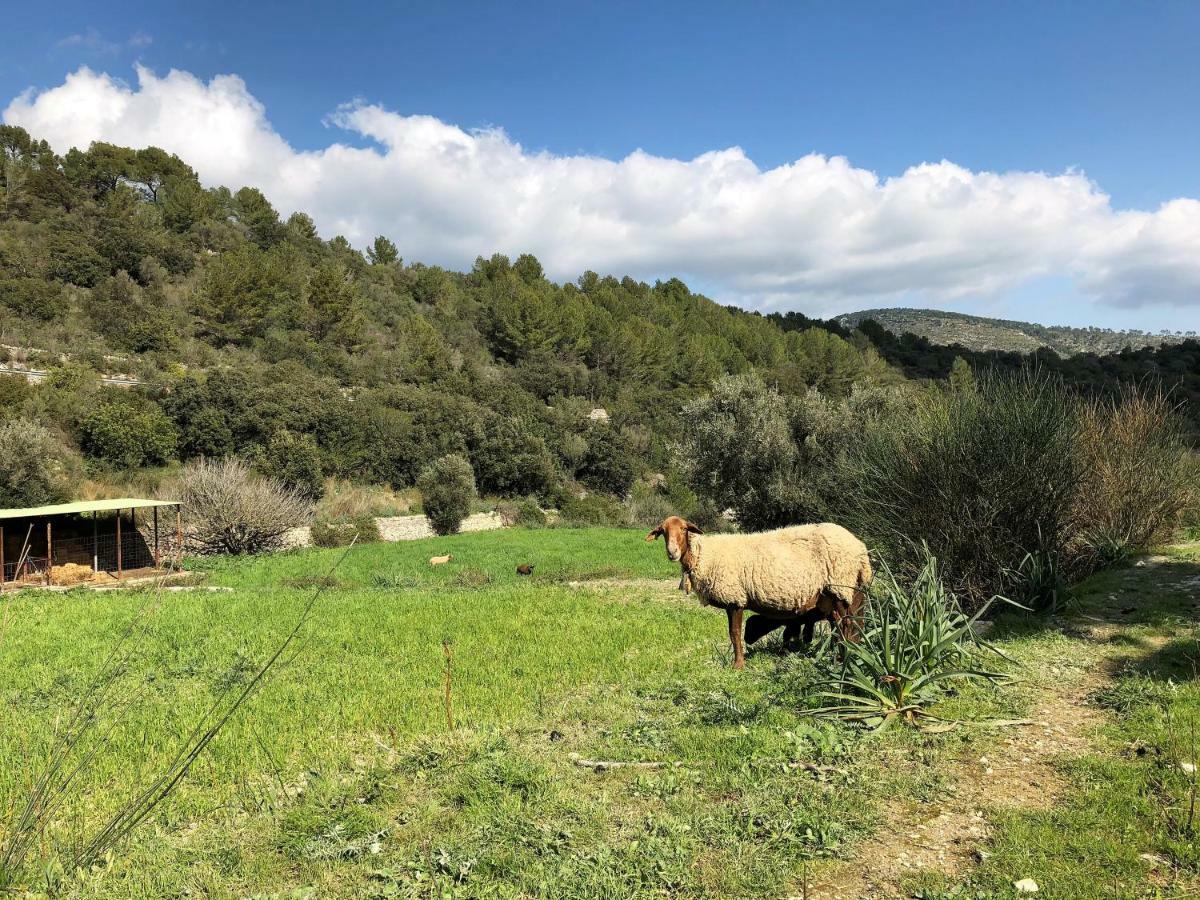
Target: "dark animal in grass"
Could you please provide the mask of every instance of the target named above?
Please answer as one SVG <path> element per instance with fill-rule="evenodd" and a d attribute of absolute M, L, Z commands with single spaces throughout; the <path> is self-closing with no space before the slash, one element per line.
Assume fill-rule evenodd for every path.
<path fill-rule="evenodd" d="M 523 576 L 528 576 L 532 575 L 535 565 L 536 564 L 521 564 L 516 567 L 517 574 Z"/>
<path fill-rule="evenodd" d="M 730 642 L 734 651 L 733 668 L 744 668 L 743 618 L 746 610 L 782 619 L 794 619 L 813 612 L 832 621 L 843 640 L 857 640 L 855 620 L 862 608 L 872 573 L 867 547 L 845 528 L 832 523 L 798 526 L 761 533 L 705 536 L 700 528 L 680 517 L 671 515 L 645 537 L 648 542 L 663 536 L 669 561 L 679 562 L 685 585 L 690 585 L 702 604 L 726 610 Z"/>
<path fill-rule="evenodd" d="M 811 644 L 816 623 L 826 618 L 819 610 L 815 609 L 797 617 L 779 618 L 761 614 L 755 614 L 746 621 L 744 639 L 747 646 L 752 645 L 763 638 L 780 628 L 784 628 L 783 641 L 786 648 L 806 647 Z"/>

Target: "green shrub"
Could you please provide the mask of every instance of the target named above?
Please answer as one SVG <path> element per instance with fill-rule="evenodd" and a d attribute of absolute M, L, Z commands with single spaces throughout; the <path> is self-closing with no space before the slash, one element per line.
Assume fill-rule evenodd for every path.
<path fill-rule="evenodd" d="M 514 524 L 527 528 L 541 528 L 546 526 L 547 522 L 546 514 L 534 499 L 527 498 L 516 505 Z"/>
<path fill-rule="evenodd" d="M 178 438 L 175 428 L 160 407 L 130 392 L 115 389 L 104 392 L 107 396 L 89 412 L 84 415 L 80 423 L 81 447 L 87 455 L 118 468 L 129 469 L 166 463 L 174 454 Z"/>
<path fill-rule="evenodd" d="M 938 558 L 951 589 L 970 603 L 979 603 L 1003 589 L 1005 574 L 1019 569 L 1027 554 L 1062 553 L 1071 536 L 1073 507 L 1081 476 L 1076 450 L 1079 437 L 1078 403 L 1057 380 L 1034 370 L 1017 375 L 981 377 L 976 391 L 929 392 L 904 416 L 881 416 L 854 436 L 838 466 L 832 512 L 836 518 L 895 563 L 898 573 L 913 579 L 924 568 L 926 544 Z"/>
<path fill-rule="evenodd" d="M 350 521 L 338 522 L 314 522 L 310 529 L 312 543 L 316 546 L 326 548 L 347 546 L 352 540 L 359 544 L 379 542 L 381 538 L 375 517 L 368 516 Z"/>
<path fill-rule="evenodd" d="M 716 511 L 732 509 L 741 528 L 758 530 L 837 517 L 838 505 L 845 487 L 836 477 L 839 462 L 856 435 L 881 420 L 904 419 L 913 401 L 909 391 L 887 388 L 855 388 L 848 397 L 832 400 L 813 390 L 801 396 L 785 396 L 753 374 L 718 378 L 710 395 L 691 402 L 685 408 L 682 440 L 676 462 L 690 485 Z"/>
<path fill-rule="evenodd" d="M 515 526 L 530 528 L 542 528 L 548 524 L 548 516 L 536 498 L 531 496 L 517 501 L 510 500 L 502 501 L 496 505 L 496 510 L 506 527 Z"/>
<path fill-rule="evenodd" d="M 554 459 L 542 438 L 533 431 L 531 422 L 497 417 L 488 425 L 471 455 L 478 488 L 486 493 L 510 496 L 543 492 L 554 480 L 556 475 Z"/>
<path fill-rule="evenodd" d="M 23 376 L 7 375 L 0 372 L 0 420 L 12 419 L 18 417 L 26 403 L 33 394 L 33 390 Z"/>
<path fill-rule="evenodd" d="M 99 284 L 92 290 L 87 303 L 87 309 L 96 328 L 110 340 L 115 347 L 139 353 L 150 351 L 172 349 L 178 342 L 176 326 L 166 306 L 165 298 L 160 290 L 143 290 L 123 271 Z"/>
<path fill-rule="evenodd" d="M 262 473 L 277 480 L 308 498 L 315 500 L 320 498 L 324 491 L 321 463 L 321 452 L 312 436 L 305 434 L 298 435 L 286 430 L 280 430 L 273 435 L 257 465 Z"/>
<path fill-rule="evenodd" d="M 577 479 L 592 490 L 623 496 L 630 488 L 636 475 L 635 461 L 626 440 L 613 426 L 597 422 L 589 428 L 585 436 L 587 447 L 576 473 Z"/>
<path fill-rule="evenodd" d="M 55 283 L 34 278 L 12 278 L 0 277 L 0 307 L 6 308 L 19 315 L 43 321 L 49 321 L 63 314 L 66 306 L 66 300 L 61 286 Z"/>
<path fill-rule="evenodd" d="M 39 506 L 68 500 L 74 481 L 74 473 L 77 468 L 75 457 L 52 432 L 40 425 L 25 419 L 19 418 L 0 422 L 0 508 Z"/>
<path fill-rule="evenodd" d="M 462 456 L 451 454 L 440 458 L 425 468 L 418 479 L 417 486 L 422 495 L 423 508 L 435 532 L 440 535 L 457 533 L 462 521 L 468 516 L 477 496 L 474 477 L 470 464 Z"/>
<path fill-rule="evenodd" d="M 674 500 L 656 486 L 643 481 L 638 481 L 632 486 L 626 505 L 630 522 L 635 525 L 648 528 L 656 526 L 670 515 L 679 515 L 691 520 L 690 509 Z"/>
<path fill-rule="evenodd" d="M 572 498 L 561 505 L 560 512 L 560 520 L 562 524 L 572 527 L 607 526 L 626 526 L 630 524 L 628 512 L 616 498 L 600 494 L 590 494 L 583 498 Z"/>
<path fill-rule="evenodd" d="M 706 533 L 712 533 L 732 530 L 732 524 L 724 518 L 714 502 L 696 496 L 677 475 L 673 474 L 658 483 L 643 481 L 635 482 L 625 503 L 629 522 L 640 527 L 650 528 L 658 525 L 665 518 L 671 515 L 678 515 L 694 523 Z"/>

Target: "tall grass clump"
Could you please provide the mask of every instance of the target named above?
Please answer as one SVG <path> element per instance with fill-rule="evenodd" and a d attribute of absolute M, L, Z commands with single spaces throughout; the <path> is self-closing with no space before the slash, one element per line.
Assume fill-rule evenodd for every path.
<path fill-rule="evenodd" d="M 362 544 L 379 542 L 382 538 L 375 517 L 366 516 L 349 521 L 336 522 L 314 521 L 310 531 L 311 542 L 316 546 L 324 548 L 331 548 L 347 546 L 352 542 Z"/>
<path fill-rule="evenodd" d="M 1081 403 L 1078 458 L 1082 474 L 1073 509 L 1073 525 L 1078 536 L 1072 555 L 1075 567 L 1084 572 L 1119 560 L 1133 550 L 1170 538 L 1197 499 L 1197 457 L 1186 448 L 1186 427 L 1175 402 L 1161 390 L 1146 386 L 1129 386 L 1115 397 Z"/>
<path fill-rule="evenodd" d="M 964 681 L 999 681 L 1006 675 L 981 667 L 980 660 L 985 653 L 1000 655 L 999 651 L 976 636 L 973 626 L 995 599 L 986 602 L 970 617 L 962 609 L 956 596 L 946 588 L 939 574 L 938 560 L 922 547 L 923 563 L 910 583 L 900 580 L 883 564 L 872 585 L 871 598 L 864 611 L 859 641 L 843 643 L 840 663 L 828 654 L 823 659 L 828 672 L 810 696 L 819 706 L 812 713 L 881 729 L 897 722 L 913 723 L 932 716 L 929 707 L 942 699 L 953 686 Z"/>
<path fill-rule="evenodd" d="M 360 484 L 341 478 L 331 477 L 325 480 L 323 494 L 316 507 L 315 516 L 320 521 L 338 522 L 351 521 L 372 517 L 389 517 L 410 514 L 418 504 L 410 489 L 408 493 L 398 492 L 387 486 Z"/>
<path fill-rule="evenodd" d="M 1058 380 L 1033 369 L 1014 376 L 984 375 L 974 389 L 924 393 L 903 416 L 885 416 L 871 422 L 857 435 L 847 435 L 847 451 L 839 460 L 838 491 L 833 512 L 871 546 L 881 551 L 904 577 L 915 578 L 925 567 L 925 545 L 936 554 L 950 589 L 973 606 L 1005 588 L 1005 573 L 1019 572 L 1027 556 L 1046 557 L 1060 551 L 1070 540 L 1081 476 L 1081 462 L 1076 451 L 1080 435 L 1079 403 Z"/>
<path fill-rule="evenodd" d="M 604 494 L 594 493 L 583 497 L 572 497 L 560 504 L 560 513 L 559 524 L 568 527 L 588 527 L 603 526 L 624 527 L 630 525 L 628 511 L 616 498 Z"/>

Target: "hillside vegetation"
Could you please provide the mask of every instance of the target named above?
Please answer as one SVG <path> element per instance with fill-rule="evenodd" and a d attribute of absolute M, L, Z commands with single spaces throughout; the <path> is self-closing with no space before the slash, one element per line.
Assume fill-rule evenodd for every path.
<path fill-rule="evenodd" d="M 186 163 L 155 148 L 135 150 L 100 144 L 61 156 L 21 129 L 5 126 L 0 131 L 0 338 L 10 361 L 52 372 L 46 383 L 31 387 L 18 378 L 0 378 L 0 416 L 34 419 L 58 434 L 67 450 L 82 452 L 91 471 L 137 470 L 195 457 L 242 453 L 278 475 L 282 459 L 303 458 L 313 484 L 330 475 L 400 487 L 411 485 L 426 463 L 452 452 L 468 457 L 481 493 L 557 498 L 565 484 L 621 495 L 640 471 L 662 471 L 682 403 L 724 374 L 758 371 L 791 394 L 814 388 L 843 397 L 855 382 L 887 380 L 890 369 L 869 346 L 814 327 L 798 333 L 700 296 L 675 279 L 651 284 L 584 271 L 575 283 L 553 284 L 533 256 L 480 258 L 465 274 L 403 260 L 394 244 L 381 235 L 363 255 L 340 237 L 322 241 L 309 217 L 299 211 L 284 220 L 257 189 L 204 189 Z M 132 374 L 146 384 L 135 391 L 102 388 L 96 375 L 114 370 Z"/>
<path fill-rule="evenodd" d="M 1181 342 L 1196 335 L 1196 330 L 1154 333 L 1137 330 L 1118 330 L 1094 327 L 1046 326 L 1034 323 L 983 317 L 935 309 L 886 308 L 857 311 L 837 317 L 837 322 L 852 328 L 870 319 L 897 335 L 910 333 L 942 345 L 959 345 L 974 351 L 1010 351 L 1030 353 L 1048 347 L 1064 357 L 1080 353 L 1104 354 Z"/>
<path fill-rule="evenodd" d="M 673 278 L 653 284 L 585 271 L 573 283 L 555 284 L 532 255 L 479 257 L 467 273 L 407 261 L 385 235 L 361 253 L 339 235 L 324 241 L 303 211 L 283 218 L 254 187 L 205 189 L 186 162 L 155 148 L 134 150 L 101 143 L 60 156 L 20 128 L 3 126 L 0 137 L 0 362 L 50 373 L 36 386 L 19 377 L 0 377 L 0 413 L 16 446 L 41 446 L 38 477 L 3 492 L 27 502 L 79 494 L 85 477 L 152 490 L 158 474 L 196 457 L 243 456 L 257 469 L 316 497 L 330 478 L 407 490 L 431 463 L 450 454 L 466 458 L 481 496 L 534 497 L 560 507 L 582 491 L 626 497 L 642 475 L 667 473 L 659 503 L 642 504 L 647 515 L 667 505 L 694 515 L 712 514 L 716 496 L 694 496 L 683 486 L 672 450 L 685 434 L 682 409 L 724 377 L 754 375 L 786 399 L 818 395 L 836 403 L 860 390 L 947 381 L 957 360 L 975 370 L 1021 370 L 1031 362 L 1026 354 L 943 346 L 866 321 L 855 329 L 794 314 L 764 316 L 717 304 Z M 1200 343 L 1189 342 L 1104 356 L 1034 354 L 1035 364 L 1087 393 L 1118 396 L 1126 383 L 1162 384 L 1178 403 L 1200 397 Z M 99 375 L 127 375 L 140 384 L 129 390 L 104 384 Z M 1198 403 L 1183 406 L 1195 423 Z"/>

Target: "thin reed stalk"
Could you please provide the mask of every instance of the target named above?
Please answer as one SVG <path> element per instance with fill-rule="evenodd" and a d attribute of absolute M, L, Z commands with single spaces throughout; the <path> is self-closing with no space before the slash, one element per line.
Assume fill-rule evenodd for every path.
<path fill-rule="evenodd" d="M 140 649 L 134 640 L 151 611 L 158 607 L 168 573 L 163 574 L 146 602 L 135 611 L 50 747 L 41 774 L 36 778 L 19 813 L 8 826 L 0 850 L 0 891 L 14 887 L 26 869 L 31 851 L 63 805 L 73 796 L 72 789 L 97 759 L 140 695 L 119 698 L 117 689 Z M 332 565 L 326 578 L 321 580 L 282 642 L 239 691 L 232 685 L 223 690 L 180 743 L 172 759 L 149 782 L 135 789 L 119 809 L 70 853 L 69 871 L 89 866 L 127 838 L 182 783 L 197 760 L 237 712 L 247 703 L 300 635 L 332 577 L 354 545 L 353 541 Z"/>

